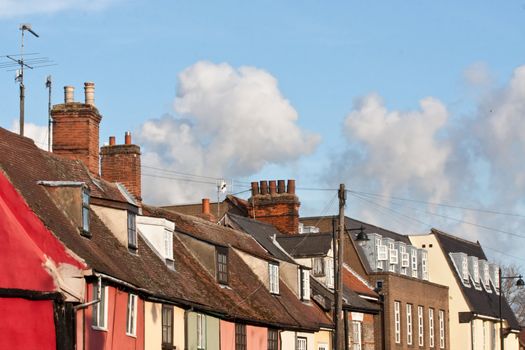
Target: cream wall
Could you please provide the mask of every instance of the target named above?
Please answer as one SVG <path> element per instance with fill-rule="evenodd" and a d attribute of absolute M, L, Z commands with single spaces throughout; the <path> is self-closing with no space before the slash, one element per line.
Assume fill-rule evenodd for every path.
<path fill-rule="evenodd" d="M 424 243 L 428 252 L 428 267 L 429 281 L 449 287 L 449 316 L 448 323 L 450 338 L 450 349 L 471 349 L 471 327 L 469 323 L 459 323 L 459 312 L 466 312 L 471 311 L 467 303 L 457 282 L 455 275 L 456 271 L 451 270 L 446 257 L 434 235 L 430 234 L 428 235 L 409 236 L 410 240 L 414 246 L 421 248 Z M 432 248 L 428 247 L 432 243 Z"/>
<path fill-rule="evenodd" d="M 160 350 L 162 345 L 162 304 L 157 303 L 145 302 L 145 306 L 144 310 L 145 314 L 145 350 Z M 173 307 L 173 344 L 178 349 L 184 349 L 185 344 L 184 333 L 184 309 Z"/>
<path fill-rule="evenodd" d="M 298 298 L 300 297 L 300 293 L 298 283 L 298 265 L 281 261 L 280 264 L 280 277 L 283 282 L 293 291 Z"/>
<path fill-rule="evenodd" d="M 235 249 L 235 251 L 243 260 L 250 268 L 253 272 L 261 281 L 268 290 L 269 287 L 269 269 L 267 261 L 253 256 L 242 251 Z"/>
<path fill-rule="evenodd" d="M 319 349 L 319 345 L 325 345 L 327 350 L 331 349 L 332 348 L 331 339 L 331 333 L 333 332 L 326 330 L 321 330 L 321 331 L 314 333 L 314 341 L 313 339 L 314 349 L 308 348 L 312 350 L 317 350 Z"/>
<path fill-rule="evenodd" d="M 315 342 L 313 333 L 298 332 L 290 331 L 282 331 L 281 334 L 281 350 L 296 350 L 296 341 L 297 337 L 303 337 L 307 338 L 307 350 L 317 349 Z"/>
<path fill-rule="evenodd" d="M 127 211 L 125 210 L 105 207 L 94 205 L 90 205 L 90 209 L 94 211 L 97 216 L 101 219 L 114 235 L 123 246 L 128 247 L 127 226 Z"/>

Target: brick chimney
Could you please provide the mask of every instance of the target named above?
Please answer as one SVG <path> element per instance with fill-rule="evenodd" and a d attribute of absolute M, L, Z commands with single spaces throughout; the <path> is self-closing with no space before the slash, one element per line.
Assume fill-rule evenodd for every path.
<path fill-rule="evenodd" d="M 254 182 L 251 183 L 252 196 L 248 199 L 249 205 L 249 213 L 257 220 L 272 224 L 283 234 L 298 234 L 299 218 L 299 211 L 300 203 L 298 198 L 295 193 L 295 180 L 288 180 L 287 187 L 284 180 L 275 181 L 275 179 L 270 181 L 260 181 L 260 183 Z"/>
<path fill-rule="evenodd" d="M 65 98 L 63 104 L 54 105 L 51 111 L 51 115 L 53 120 L 53 153 L 63 156 L 70 159 L 77 159 L 83 161 L 84 163 L 93 174 L 99 175 L 99 125 L 102 117 L 98 110 L 94 104 L 94 83 L 90 82 L 84 83 L 85 91 L 85 103 L 74 101 L 74 87 L 70 86 L 64 87 Z"/>
<path fill-rule="evenodd" d="M 122 183 L 130 193 L 133 194 L 138 201 L 142 201 L 141 194 L 141 155 L 139 146 L 132 144 L 131 136 L 131 132 L 125 132 L 125 144 L 116 145 L 114 136 L 109 137 L 109 145 L 100 148 L 101 164 L 101 177 L 108 181 Z"/>

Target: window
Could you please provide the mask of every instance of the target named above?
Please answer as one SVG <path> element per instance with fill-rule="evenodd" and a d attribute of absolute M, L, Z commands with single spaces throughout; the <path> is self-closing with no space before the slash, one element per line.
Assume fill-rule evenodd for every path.
<path fill-rule="evenodd" d="M 197 314 L 197 348 L 200 349 L 206 349 L 206 322 L 205 315 L 201 314 Z"/>
<path fill-rule="evenodd" d="M 90 211 L 89 207 L 90 199 L 89 189 L 87 188 L 83 188 L 82 191 L 82 234 L 89 236 L 90 236 L 90 229 L 89 225 L 90 217 Z"/>
<path fill-rule="evenodd" d="M 444 310 L 439 310 L 439 315 L 438 313 L 439 321 L 439 334 L 440 340 L 439 338 L 440 347 L 441 349 L 445 348 L 445 327 Z"/>
<path fill-rule="evenodd" d="M 216 247 L 216 252 L 217 274 L 217 280 L 219 283 L 227 285 L 228 283 L 228 248 L 224 247 Z"/>
<path fill-rule="evenodd" d="M 92 322 L 93 328 L 97 329 L 106 330 L 107 308 L 107 287 L 103 285 L 100 289 L 100 302 L 93 304 L 92 313 Z M 99 286 L 96 282 L 93 286 L 93 300 L 96 300 L 98 298 L 99 290 Z"/>
<path fill-rule="evenodd" d="M 313 276 L 318 277 L 326 276 L 325 275 L 325 262 L 323 257 L 315 257 L 317 258 L 313 258 Z"/>
<path fill-rule="evenodd" d="M 326 284 L 328 288 L 333 288 L 334 286 L 334 260 L 331 258 L 326 258 Z"/>
<path fill-rule="evenodd" d="M 420 346 L 424 346 L 424 332 L 423 313 L 423 306 L 418 306 L 418 345 Z"/>
<path fill-rule="evenodd" d="M 388 253 L 387 246 L 385 245 L 378 245 L 377 248 L 377 258 L 379 261 L 383 261 L 388 260 Z"/>
<path fill-rule="evenodd" d="M 273 329 L 268 329 L 268 350 L 277 350 L 279 349 L 278 332 L 277 330 Z"/>
<path fill-rule="evenodd" d="M 273 263 L 269 263 L 269 291 L 274 294 L 278 294 L 279 292 L 279 267 L 277 264 Z"/>
<path fill-rule="evenodd" d="M 434 310 L 433 308 L 429 308 L 429 345 L 432 349 L 434 346 Z"/>
<path fill-rule="evenodd" d="M 301 300 L 310 300 L 310 282 L 309 271 L 301 268 L 300 270 L 301 278 Z"/>
<path fill-rule="evenodd" d="M 467 258 L 466 256 L 462 258 L 462 277 L 464 282 L 468 283 L 469 279 L 468 268 L 468 263 Z"/>
<path fill-rule="evenodd" d="M 137 296 L 133 294 L 128 294 L 127 316 L 127 319 L 126 334 L 131 336 L 135 336 L 136 334 L 136 328 L 137 306 Z"/>
<path fill-rule="evenodd" d="M 381 291 L 383 289 L 384 281 L 382 280 L 377 280 L 376 283 L 376 291 Z"/>
<path fill-rule="evenodd" d="M 246 325 L 242 324 L 235 324 L 235 349 L 238 350 L 246 350 Z"/>
<path fill-rule="evenodd" d="M 133 251 L 137 251 L 137 240 L 136 219 L 136 214 L 129 211 L 128 210 L 127 217 L 128 241 L 128 248 Z"/>
<path fill-rule="evenodd" d="M 400 343 L 401 341 L 401 329 L 400 310 L 400 302 L 398 301 L 394 301 L 394 312 L 395 332 L 395 343 Z"/>
<path fill-rule="evenodd" d="M 398 264 L 398 250 L 394 248 L 392 243 L 392 248 L 389 249 L 390 259 L 390 264 Z"/>
<path fill-rule="evenodd" d="M 296 350 L 307 350 L 307 338 L 303 337 L 297 337 L 296 348 Z"/>
<path fill-rule="evenodd" d="M 362 326 L 361 322 L 357 321 L 352 321 L 352 350 L 361 350 L 362 348 Z"/>
<path fill-rule="evenodd" d="M 162 347 L 171 350 L 173 347 L 173 307 L 164 305 L 162 307 Z"/>
<path fill-rule="evenodd" d="M 407 328 L 407 343 L 408 345 L 412 345 L 413 341 L 413 332 L 412 313 L 412 304 L 407 304 L 406 307 Z"/>
<path fill-rule="evenodd" d="M 164 230 L 164 251 L 166 259 L 171 260 L 173 260 L 173 234 L 172 232 L 168 230 Z"/>

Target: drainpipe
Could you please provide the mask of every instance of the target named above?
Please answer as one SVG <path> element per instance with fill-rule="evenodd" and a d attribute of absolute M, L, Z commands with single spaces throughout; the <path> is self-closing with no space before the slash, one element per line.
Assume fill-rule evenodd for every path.
<path fill-rule="evenodd" d="M 349 348 L 348 335 L 349 330 L 348 317 L 348 311 L 346 310 L 344 310 L 344 331 L 345 340 L 344 342 L 345 346 L 345 350 L 348 350 Z"/>
<path fill-rule="evenodd" d="M 74 310 L 76 311 L 80 309 L 83 309 L 90 306 L 100 302 L 101 298 L 102 279 L 100 275 L 95 274 L 98 278 L 97 298 L 89 302 L 81 304 L 74 306 Z"/>

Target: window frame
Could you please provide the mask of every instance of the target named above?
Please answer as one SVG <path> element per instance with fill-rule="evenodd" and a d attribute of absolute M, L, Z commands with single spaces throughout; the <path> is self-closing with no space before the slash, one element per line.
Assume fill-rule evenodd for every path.
<path fill-rule="evenodd" d="M 420 346 L 424 346 L 424 310 L 423 306 L 419 305 L 418 308 L 418 345 Z"/>
<path fill-rule="evenodd" d="M 246 325 L 244 324 L 236 323 L 235 326 L 235 350 L 246 350 L 247 346 L 246 333 Z"/>
<path fill-rule="evenodd" d="M 267 334 L 267 349 L 270 350 L 279 350 L 279 332 L 277 329 L 273 329 L 269 328 Z M 275 337 L 272 336 L 275 335 Z"/>
<path fill-rule="evenodd" d="M 162 333 L 161 337 L 162 345 L 162 349 L 173 349 L 173 331 L 174 313 L 173 306 L 167 305 L 162 305 L 161 331 Z M 167 340 L 165 337 L 166 334 Z"/>
<path fill-rule="evenodd" d="M 312 275 L 315 277 L 324 277 L 326 276 L 326 272 L 325 261 L 324 257 L 315 257 L 313 258 L 312 259 Z"/>
<path fill-rule="evenodd" d="M 126 335 L 129 336 L 136 337 L 137 319 L 138 296 L 129 292 L 128 297 L 126 320 Z"/>
<path fill-rule="evenodd" d="M 352 320 L 352 350 L 361 350 L 362 348 L 362 322 L 358 321 Z M 356 331 L 357 328 L 357 333 Z"/>
<path fill-rule="evenodd" d="M 394 329 L 395 333 L 395 343 L 400 345 L 401 341 L 401 309 L 400 311 L 401 306 L 401 302 L 399 301 L 394 301 L 394 321 L 395 325 Z"/>
<path fill-rule="evenodd" d="M 407 325 L 406 329 L 407 333 L 407 345 L 412 345 L 413 343 L 413 305 L 407 302 L 406 307 L 406 315 Z"/>
<path fill-rule="evenodd" d="M 310 300 L 311 293 L 310 292 L 310 275 L 309 270 L 302 268 L 300 268 L 300 291 L 301 299 L 302 301 L 306 301 Z"/>
<path fill-rule="evenodd" d="M 429 346 L 430 348 L 434 348 L 435 346 L 435 338 L 434 319 L 434 310 L 433 308 L 429 308 L 428 317 L 429 317 L 428 321 L 429 319 Z"/>
<path fill-rule="evenodd" d="M 296 341 L 296 350 L 308 350 L 308 342 L 306 337 L 297 336 Z M 304 348 L 300 347 L 299 343 L 304 342 Z"/>
<path fill-rule="evenodd" d="M 445 348 L 445 314 L 444 310 L 440 310 L 438 311 L 439 325 L 439 329 L 440 341 L 439 339 L 440 344 L 440 348 L 443 349 Z"/>
<path fill-rule="evenodd" d="M 228 248 L 226 247 L 216 246 L 216 277 L 218 283 L 224 285 L 228 285 L 229 281 L 229 273 L 228 264 L 229 260 L 228 253 Z"/>
<path fill-rule="evenodd" d="M 108 301 L 108 290 L 106 285 L 102 284 L 101 287 L 101 300 L 97 303 L 93 304 L 92 309 L 92 327 L 94 330 L 107 331 L 107 325 L 108 309 L 107 305 Z M 93 296 L 94 301 L 98 293 L 98 289 L 99 287 L 98 283 L 94 283 L 92 288 Z M 100 324 L 100 316 L 102 312 L 103 318 L 103 324 Z M 102 311 L 100 310 L 102 306 Z"/>
<path fill-rule="evenodd" d="M 197 338 L 197 349 L 202 350 L 206 349 L 206 317 L 204 314 L 198 313 L 196 315 Z"/>
<path fill-rule="evenodd" d="M 270 293 L 275 294 L 279 294 L 279 264 L 273 262 L 269 262 L 268 264 L 269 272 L 269 289 Z"/>
<path fill-rule="evenodd" d="M 81 194 L 82 211 L 81 212 L 81 234 L 87 237 L 91 237 L 90 226 L 90 191 L 88 187 L 82 187 Z"/>
<path fill-rule="evenodd" d="M 128 245 L 128 249 L 132 252 L 136 252 L 138 248 L 138 244 L 136 217 L 136 213 L 133 212 L 129 210 L 127 212 L 127 231 Z"/>
<path fill-rule="evenodd" d="M 326 277 L 325 275 L 326 286 L 329 288 L 334 288 L 335 282 L 335 274 L 334 259 L 330 257 L 327 257 L 325 266 L 326 270 Z"/>

